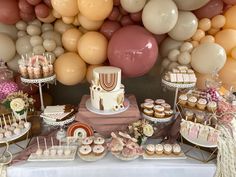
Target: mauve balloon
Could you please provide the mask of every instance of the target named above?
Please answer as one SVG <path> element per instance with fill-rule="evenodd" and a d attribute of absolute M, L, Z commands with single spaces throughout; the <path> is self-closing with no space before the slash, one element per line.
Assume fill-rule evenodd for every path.
<path fill-rule="evenodd" d="M 162 41 L 167 38 L 168 35 L 167 34 L 163 34 L 161 35 L 154 35 L 155 38 L 158 44 L 161 44 Z"/>
<path fill-rule="evenodd" d="M 223 11 L 223 2 L 220 0 L 212 0 L 210 1 L 204 6 L 199 9 L 198 9 L 194 11 L 193 11 L 196 16 L 200 19 L 204 18 L 208 18 L 210 19 L 215 16 L 222 13 Z"/>
<path fill-rule="evenodd" d="M 27 0 L 28 3 L 34 6 L 40 3 L 42 0 Z"/>
<path fill-rule="evenodd" d="M 113 0 L 113 4 L 116 6 L 119 6 L 120 4 L 120 0 Z"/>
<path fill-rule="evenodd" d="M 142 11 L 135 13 L 131 13 L 130 16 L 131 19 L 136 22 L 140 22 L 142 19 Z"/>
<path fill-rule="evenodd" d="M 20 0 L 18 6 L 19 4 L 19 8 L 21 12 L 29 14 L 33 14 L 34 12 L 34 6 L 33 6 L 30 4 L 25 0 Z"/>
<path fill-rule="evenodd" d="M 22 19 L 22 20 L 30 22 L 28 21 L 31 21 L 35 19 L 35 14 L 33 14 L 35 13 L 31 14 L 20 12 L 20 16 Z"/>
<path fill-rule="evenodd" d="M 236 0 L 222 0 L 223 2 L 229 5 L 235 5 L 236 4 Z"/>
<path fill-rule="evenodd" d="M 108 39 L 110 39 L 115 32 L 119 29 L 121 28 L 121 26 L 119 22 L 115 21 L 112 21 L 108 20 L 106 21 L 105 21 L 101 27 L 100 32 Z"/>
<path fill-rule="evenodd" d="M 51 0 L 43 0 L 43 1 L 48 7 L 52 8 Z"/>
<path fill-rule="evenodd" d="M 156 61 L 158 56 L 158 46 L 156 40 L 151 33 L 144 28 L 140 26 L 135 25 L 131 25 L 122 28 L 115 32 L 110 41 L 108 47 L 108 58 L 111 66 L 115 66 L 121 68 L 124 76 L 129 77 L 138 77 L 143 75 L 147 73 L 152 68 Z"/>
<path fill-rule="evenodd" d="M 0 22 L 4 23 L 5 24 L 14 24 L 20 20 L 20 16 L 19 12 L 18 1 L 16 0 L 0 0 Z"/>
<path fill-rule="evenodd" d="M 45 18 L 49 15 L 50 11 L 49 13 L 49 7 L 43 3 L 39 4 L 35 7 L 35 13 L 37 17 L 41 18 Z"/>
<path fill-rule="evenodd" d="M 110 14 L 108 18 L 109 20 L 116 21 L 118 18 L 120 14 L 119 9 L 119 8 L 114 6 L 111 13 Z"/>
<path fill-rule="evenodd" d="M 134 25 L 134 23 L 131 19 L 129 15 L 126 15 L 122 17 L 120 21 L 121 25 L 124 26 L 130 25 Z"/>

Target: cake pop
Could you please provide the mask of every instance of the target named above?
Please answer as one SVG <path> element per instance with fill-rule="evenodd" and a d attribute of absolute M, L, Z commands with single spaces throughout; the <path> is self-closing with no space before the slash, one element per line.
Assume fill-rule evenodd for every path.
<path fill-rule="evenodd" d="M 71 150 L 69 146 L 69 139 L 67 137 L 67 146 L 65 150 L 64 149 L 64 154 L 67 156 L 71 154 Z"/>
<path fill-rule="evenodd" d="M 51 138 L 51 142 L 52 146 L 50 151 L 50 155 L 55 156 L 57 152 L 55 148 L 54 149 L 54 144 L 52 136 Z"/>
<path fill-rule="evenodd" d="M 9 130 L 14 132 L 15 128 L 16 127 L 12 126 L 12 124 L 10 116 L 8 114 L 8 120 L 10 124 Z"/>
<path fill-rule="evenodd" d="M 49 152 L 50 153 L 48 149 L 47 144 L 46 138 L 44 138 L 45 149 L 43 153 L 43 155 L 48 156 L 49 156 Z"/>
<path fill-rule="evenodd" d="M 40 156 L 40 154 L 41 156 L 43 152 L 39 145 L 39 138 L 37 136 L 37 142 L 38 148 L 36 152 L 36 155 Z"/>
<path fill-rule="evenodd" d="M 28 123 L 26 118 L 25 117 L 24 127 L 28 129 L 30 126 L 31 125 L 29 121 Z"/>
<path fill-rule="evenodd" d="M 18 124 L 14 115 L 13 116 L 13 112 L 12 115 L 13 121 L 12 126 L 17 127 L 18 127 Z"/>
<path fill-rule="evenodd" d="M 2 120 L 0 118 L 0 127 L 1 125 L 0 129 L 0 133 L 5 133 L 5 129 L 3 129 Z"/>
<path fill-rule="evenodd" d="M 60 156 L 62 156 L 64 152 L 64 151 L 61 146 L 61 140 L 59 140 L 59 149 L 57 150 L 57 154 Z"/>
<path fill-rule="evenodd" d="M 9 129 L 8 131 L 9 126 L 7 126 L 5 116 L 3 116 L 4 124 L 5 124 L 5 128 L 6 130 L 4 134 L 6 138 L 10 138 L 12 135 L 12 133 Z"/>
<path fill-rule="evenodd" d="M 0 133 L 0 140 L 3 139 L 4 136 L 3 133 Z"/>
<path fill-rule="evenodd" d="M 7 129 L 11 128 L 9 127 L 11 126 L 7 125 L 6 120 L 4 115 L 3 114 L 4 126 L 5 124 L 4 128 Z"/>

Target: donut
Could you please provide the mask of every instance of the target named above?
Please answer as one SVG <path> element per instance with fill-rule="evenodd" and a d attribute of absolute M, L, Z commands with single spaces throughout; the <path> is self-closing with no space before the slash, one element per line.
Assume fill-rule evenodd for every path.
<path fill-rule="evenodd" d="M 104 138 L 100 137 L 96 137 L 94 141 L 94 144 L 100 145 L 104 144 L 105 140 Z"/>
<path fill-rule="evenodd" d="M 89 155 L 91 153 L 92 149 L 89 145 L 82 145 L 79 149 L 79 153 L 82 155 Z"/>
<path fill-rule="evenodd" d="M 99 155 L 100 155 L 104 152 L 105 148 L 101 145 L 95 145 L 93 148 L 93 153 L 98 156 Z"/>

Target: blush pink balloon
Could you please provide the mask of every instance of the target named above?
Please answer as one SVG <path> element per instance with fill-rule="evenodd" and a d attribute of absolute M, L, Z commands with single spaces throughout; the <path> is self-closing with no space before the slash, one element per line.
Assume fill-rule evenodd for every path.
<path fill-rule="evenodd" d="M 28 22 L 34 20 L 35 18 L 35 14 L 29 14 L 21 12 L 20 11 L 20 16 L 22 19 L 23 20 Z"/>
<path fill-rule="evenodd" d="M 43 0 L 43 1 L 48 7 L 52 8 L 51 0 Z"/>
<path fill-rule="evenodd" d="M 122 17 L 120 21 L 120 22 L 122 26 L 133 25 L 134 23 L 131 19 L 129 15 L 126 15 Z"/>
<path fill-rule="evenodd" d="M 122 15 L 128 15 L 128 13 L 124 8 L 123 10 L 122 6 L 119 6 L 119 10 Z"/>
<path fill-rule="evenodd" d="M 20 20 L 20 15 L 19 11 L 18 2 L 17 0 L 0 0 L 0 22 L 4 23 L 5 24 L 14 24 Z"/>
<path fill-rule="evenodd" d="M 223 2 L 229 5 L 235 5 L 236 4 L 236 0 L 222 0 Z"/>
<path fill-rule="evenodd" d="M 27 0 L 28 3 L 34 6 L 35 6 L 41 2 L 43 0 Z"/>
<path fill-rule="evenodd" d="M 101 27 L 100 32 L 109 40 L 110 40 L 112 36 L 117 30 L 121 28 L 121 26 L 119 22 L 115 21 L 112 21 L 108 20 L 106 21 L 105 21 Z"/>
<path fill-rule="evenodd" d="M 120 0 L 113 0 L 113 4 L 116 6 L 119 6 L 120 4 Z"/>
<path fill-rule="evenodd" d="M 228 9 L 232 7 L 234 5 L 224 4 L 223 11 L 224 14 Z"/>
<path fill-rule="evenodd" d="M 33 6 L 30 4 L 25 0 L 20 0 L 18 6 L 19 4 L 19 8 L 21 12 L 29 14 L 33 14 L 34 12 L 34 6 Z"/>
<path fill-rule="evenodd" d="M 49 12 L 49 7 L 43 3 L 39 4 L 35 7 L 35 13 L 37 17 L 41 18 L 45 18 L 49 15 L 50 11 Z"/>
<path fill-rule="evenodd" d="M 111 13 L 110 14 L 108 18 L 109 20 L 116 21 L 118 18 L 120 14 L 119 9 L 119 8 L 114 6 Z"/>
<path fill-rule="evenodd" d="M 132 13 L 131 12 L 130 17 L 134 22 L 140 22 L 142 19 L 142 11 L 136 13 Z"/>
<path fill-rule="evenodd" d="M 223 2 L 220 0 L 210 0 L 207 4 L 199 9 L 198 9 L 194 11 L 193 11 L 196 16 L 200 19 L 205 18 L 210 18 L 210 19 L 215 16 L 221 14 L 223 11 Z"/>
<path fill-rule="evenodd" d="M 154 35 L 155 38 L 158 44 L 162 44 L 160 43 L 167 37 L 169 36 L 167 34 L 163 34 L 161 35 Z"/>
<path fill-rule="evenodd" d="M 124 76 L 129 77 L 138 77 L 143 75 L 150 71 L 150 70 L 154 65 L 157 59 L 158 55 L 158 46 L 156 41 L 152 34 L 142 27 L 137 25 L 131 25 L 122 28 L 115 32 L 108 44 L 108 58 L 111 66 L 115 66 L 121 68 Z"/>

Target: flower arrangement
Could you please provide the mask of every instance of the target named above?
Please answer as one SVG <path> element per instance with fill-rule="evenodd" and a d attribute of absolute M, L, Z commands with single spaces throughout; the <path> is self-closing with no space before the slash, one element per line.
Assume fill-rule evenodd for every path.
<path fill-rule="evenodd" d="M 28 96 L 28 94 L 21 92 L 23 91 L 19 91 L 9 94 L 2 102 L 2 104 L 7 108 L 12 110 L 15 115 L 22 115 L 26 113 L 28 109 L 28 108 L 32 107 L 34 103 L 34 99 Z"/>
<path fill-rule="evenodd" d="M 138 121 L 133 123 L 133 124 L 128 127 L 129 128 L 129 132 L 138 140 L 138 144 L 140 145 L 145 142 L 147 138 L 152 136 L 154 133 L 154 129 L 153 127 L 147 120 L 143 119 Z"/>

